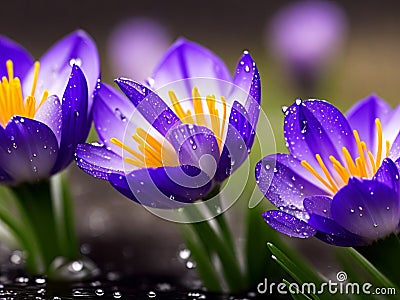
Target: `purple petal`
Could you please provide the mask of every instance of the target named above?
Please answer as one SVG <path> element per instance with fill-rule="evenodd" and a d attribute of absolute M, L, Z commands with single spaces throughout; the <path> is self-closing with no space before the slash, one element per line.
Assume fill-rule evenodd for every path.
<path fill-rule="evenodd" d="M 154 71 L 152 77 L 154 84 L 152 87 L 156 89 L 176 81 L 189 78 L 206 78 L 221 79 L 221 87 L 219 92 L 218 81 L 213 82 L 217 85 L 215 88 L 208 85 L 207 87 L 198 86 L 199 90 L 206 90 L 210 94 L 223 95 L 220 90 L 224 90 L 223 85 L 224 80 L 230 82 L 232 81 L 229 71 L 223 61 L 217 56 L 209 50 L 193 42 L 180 38 L 170 48 Z M 179 90 L 179 94 L 186 99 L 192 95 L 193 86 L 188 82 L 185 93 Z"/>
<path fill-rule="evenodd" d="M 78 30 L 63 38 L 54 45 L 44 54 L 40 60 L 41 65 L 39 75 L 35 96 L 40 99 L 43 91 L 47 89 L 50 95 L 56 95 L 60 97 L 63 94 L 68 82 L 69 75 L 71 71 L 71 66 L 75 64 L 81 68 L 87 79 L 88 87 L 88 95 L 92 95 L 100 75 L 100 69 L 98 53 L 95 43 L 87 33 L 82 30 Z M 32 67 L 24 83 L 24 95 L 28 95 L 32 86 L 33 74 L 33 69 Z M 89 103 L 89 108 L 91 107 L 92 99 L 90 96 Z"/>
<path fill-rule="evenodd" d="M 249 120 L 250 116 L 245 109 L 239 102 L 235 101 L 231 110 L 227 133 L 225 140 L 224 146 L 219 163 L 216 178 L 220 183 L 233 173 L 245 160 L 248 156 L 255 137 L 255 131 Z"/>
<path fill-rule="evenodd" d="M 301 165 L 299 161 L 286 154 L 276 154 L 267 156 L 257 163 L 255 172 L 258 186 L 261 191 L 274 205 L 283 210 L 290 213 L 303 220 L 306 220 L 307 214 L 304 208 L 303 203 L 304 198 L 315 195 L 325 195 L 329 194 L 314 182 L 310 181 L 310 175 L 305 168 Z"/>
<path fill-rule="evenodd" d="M 163 135 L 165 136 L 168 131 L 174 126 L 179 125 L 181 121 L 159 96 L 141 84 L 128 79 L 119 78 L 115 81 L 121 89 L 149 123 Z"/>
<path fill-rule="evenodd" d="M 332 201 L 333 200 L 329 197 L 325 196 L 312 196 L 305 198 L 303 202 L 304 207 L 308 213 L 323 216 L 327 218 L 331 218 L 331 214 L 330 209 Z"/>
<path fill-rule="evenodd" d="M 315 235 L 316 230 L 303 221 L 298 219 L 295 217 L 282 211 L 274 210 L 264 212 L 263 217 L 268 224 L 273 228 L 278 231 L 282 233 L 292 237 L 303 238 L 307 238 Z"/>
<path fill-rule="evenodd" d="M 108 180 L 109 174 L 113 173 L 120 174 L 124 174 L 124 165 L 122 157 L 107 149 L 103 146 L 94 144 L 79 144 L 76 149 L 75 156 L 76 161 L 78 166 L 84 171 L 90 175 L 101 179 Z"/>
<path fill-rule="evenodd" d="M 378 118 L 380 119 L 382 124 L 385 124 L 391 112 L 391 109 L 389 105 L 377 96 L 373 94 L 366 98 L 361 100 L 354 105 L 347 113 L 347 119 L 351 127 L 359 132 L 361 139 L 366 142 L 369 149 L 376 149 L 377 143 L 377 132 L 375 124 L 375 119 Z"/>
<path fill-rule="evenodd" d="M 246 50 L 238 63 L 236 69 L 235 76 L 233 82 L 235 86 L 231 95 L 229 98 L 236 100 L 237 98 L 241 103 L 249 113 L 249 120 L 254 128 L 257 124 L 261 101 L 261 85 L 259 72 L 257 67 L 255 63 L 249 53 Z M 246 97 L 243 99 L 243 92 L 245 93 Z M 242 91 L 237 91 L 237 86 Z"/>
<path fill-rule="evenodd" d="M 333 220 L 352 233 L 362 236 L 371 241 L 382 238 L 396 230 L 399 223 L 400 215 L 399 197 L 397 193 L 386 185 L 378 181 L 370 180 L 361 180 L 354 178 L 349 181 L 348 185 L 344 187 L 334 196 L 331 209 Z"/>
<path fill-rule="evenodd" d="M 380 167 L 376 173 L 373 179 L 374 180 L 386 185 L 390 188 L 396 193 L 399 193 L 399 171 L 396 165 L 392 160 L 388 159 L 384 159 L 381 166 Z"/>
<path fill-rule="evenodd" d="M 316 170 L 320 170 L 319 164 L 315 158 L 316 153 L 320 155 L 324 161 L 328 169 L 335 175 L 335 171 L 333 165 L 329 160 L 329 156 L 332 155 L 344 164 L 342 149 L 343 146 L 348 149 L 352 157 L 356 157 L 356 147 L 353 133 L 346 119 L 340 111 L 332 105 L 327 102 L 318 100 L 311 100 L 305 101 L 297 100 L 286 112 L 284 124 L 284 133 L 287 144 L 291 154 L 296 158 L 300 160 L 305 160 L 313 166 Z"/>
<path fill-rule="evenodd" d="M 31 55 L 20 45 L 12 40 L 0 35 L 0 77 L 7 76 L 7 72 L 6 63 L 7 60 L 12 60 L 14 68 L 14 76 L 18 77 L 22 80 L 25 76 L 30 68 L 33 64 L 33 59 Z"/>
<path fill-rule="evenodd" d="M 384 137 L 385 140 L 389 140 L 392 144 L 396 139 L 395 145 L 392 146 L 392 149 L 397 148 L 397 156 L 399 152 L 398 148 L 400 147 L 399 144 L 400 127 L 399 128 L 400 112 L 400 105 L 398 105 L 394 111 L 393 111 L 388 119 L 385 124 L 382 124 L 383 133 Z M 395 157 L 393 155 L 393 158 L 397 158 L 399 156 Z"/>
<path fill-rule="evenodd" d="M 108 141 L 113 137 L 118 139 L 123 142 L 125 137 L 125 132 L 129 123 L 132 121 L 131 115 L 135 109 L 134 105 L 121 93 L 107 84 L 100 83 L 96 91 L 95 95 L 93 111 L 93 118 L 96 131 L 102 143 L 114 150 L 117 154 L 121 149 Z M 126 132 L 135 132 L 130 130 Z"/>
<path fill-rule="evenodd" d="M 61 139 L 62 114 L 62 106 L 60 101 L 56 95 L 48 97 L 48 99 L 44 102 L 35 115 L 35 120 L 39 121 L 47 125 L 53 132 L 57 139 L 59 145 L 60 145 Z"/>
<path fill-rule="evenodd" d="M 315 234 L 315 237 L 321 240 L 326 243 L 337 246 L 346 247 L 354 247 L 368 245 L 370 242 L 363 238 L 357 235 L 350 233 L 349 231 L 345 231 L 345 233 L 341 233 L 340 235 L 326 233 L 319 231 Z"/>
<path fill-rule="evenodd" d="M 219 161 L 219 147 L 214 133 L 210 130 L 208 128 L 192 124 L 183 124 L 172 129 L 167 133 L 166 138 L 178 153 L 180 164 L 194 166 L 200 169 L 207 174 L 211 178 L 213 178 Z"/>
<path fill-rule="evenodd" d="M 84 142 L 87 136 L 87 132 L 86 130 L 88 121 L 87 118 L 88 102 L 87 86 L 85 77 L 81 70 L 78 66 L 74 65 L 70 76 L 69 81 L 62 100 L 62 118 L 61 137 L 59 158 L 52 172 L 56 172 L 64 168 L 72 161 L 74 152 L 77 145 Z"/>
<path fill-rule="evenodd" d="M 51 175 L 51 171 L 57 159 L 58 153 L 58 142 L 51 129 L 44 124 L 32 119 L 24 118 L 15 115 L 9 122 L 4 130 L 0 129 L 0 139 L 1 143 L 0 158 L 2 169 L 13 178 L 14 183 L 26 182 L 34 182 L 47 177 Z"/>
<path fill-rule="evenodd" d="M 143 205 L 158 208 L 176 208 L 184 206 L 187 203 L 191 203 L 202 198 L 207 195 L 211 188 L 211 180 L 206 174 L 195 167 L 191 166 L 178 166 L 174 167 L 164 167 L 152 169 L 143 168 L 134 171 L 125 176 L 114 174 L 109 175 L 109 182 L 119 191 L 129 198 Z"/>
<path fill-rule="evenodd" d="M 338 224 L 332 219 L 331 212 L 331 207 L 332 199 L 328 197 L 324 196 L 311 196 L 304 199 L 304 206 L 308 213 L 310 217 L 307 222 L 311 226 L 319 231 L 316 235 L 316 237 L 328 243 L 340 246 L 353 246 L 365 244 L 365 241 L 359 236 L 352 233 L 348 231 Z"/>
<path fill-rule="evenodd" d="M 389 156 L 393 161 L 397 160 L 400 156 L 400 132 L 395 138 L 391 146 Z"/>

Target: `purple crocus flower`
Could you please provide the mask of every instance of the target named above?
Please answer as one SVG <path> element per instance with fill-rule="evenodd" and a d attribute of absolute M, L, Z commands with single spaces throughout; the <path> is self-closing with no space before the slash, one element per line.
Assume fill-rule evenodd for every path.
<path fill-rule="evenodd" d="M 108 60 L 112 71 L 119 76 L 127 77 L 140 82 L 151 76 L 152 71 L 172 43 L 172 40 L 165 26 L 154 19 L 143 17 L 136 17 L 124 21 L 115 27 L 109 37 L 108 42 Z"/>
<path fill-rule="evenodd" d="M 338 49 L 342 43 L 346 32 L 346 19 L 342 10 L 339 6 L 332 1 L 299 1 L 286 6 L 276 14 L 269 25 L 270 42 L 276 55 L 282 62 L 287 70 L 300 84 L 307 85 L 312 84 L 317 78 L 321 76 L 321 73 L 332 60 Z"/>
<path fill-rule="evenodd" d="M 327 102 L 318 100 L 297 101 L 285 110 L 284 135 L 290 154 L 277 154 L 267 156 L 258 163 L 256 169 L 256 178 L 260 189 L 271 202 L 280 209 L 266 212 L 263 216 L 267 223 L 275 229 L 287 235 L 302 238 L 314 236 L 328 243 L 341 246 L 353 246 L 369 244 L 399 230 L 400 212 L 399 169 L 400 145 L 399 126 L 400 106 L 394 111 L 383 101 L 376 96 L 372 95 L 356 104 L 348 113 L 346 118 L 337 108 Z"/>
<path fill-rule="evenodd" d="M 30 54 L 17 43 L 0 35 L 0 74 L 2 78 L 0 86 L 0 182 L 13 185 L 23 182 L 34 182 L 47 177 L 65 168 L 73 160 L 73 154 L 77 144 L 85 141 L 90 127 L 92 97 L 91 96 L 99 76 L 99 61 L 96 46 L 90 37 L 84 31 L 76 31 L 65 37 L 48 50 L 39 61 L 34 62 Z"/>
<path fill-rule="evenodd" d="M 147 206 L 162 208 L 176 208 L 203 198 L 240 166 L 247 157 L 255 137 L 255 128 L 259 115 L 261 96 L 259 73 L 251 56 L 245 51 L 238 64 L 233 79 L 222 60 L 207 49 L 184 39 L 180 39 L 172 45 L 156 68 L 148 86 L 121 77 L 115 81 L 127 97 L 121 94 L 108 85 L 101 83 L 96 94 L 94 110 L 94 123 L 102 144 L 84 144 L 77 146 L 76 157 L 78 166 L 90 175 L 109 181 L 113 187 L 129 198 Z"/>

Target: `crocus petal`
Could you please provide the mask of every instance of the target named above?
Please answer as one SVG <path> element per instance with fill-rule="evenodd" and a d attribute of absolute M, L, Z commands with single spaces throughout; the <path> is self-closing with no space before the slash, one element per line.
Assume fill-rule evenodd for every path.
<path fill-rule="evenodd" d="M 72 160 L 75 149 L 78 144 L 84 142 L 87 136 L 86 127 L 87 127 L 88 93 L 86 80 L 84 74 L 78 66 L 74 65 L 62 100 L 62 118 L 61 137 L 59 157 L 53 171 L 54 173 L 66 167 Z"/>
<path fill-rule="evenodd" d="M 48 98 L 41 106 L 35 115 L 35 120 L 39 121 L 45 124 L 52 130 L 56 137 L 59 145 L 60 145 L 61 139 L 62 115 L 62 106 L 59 98 L 55 95 L 48 97 Z"/>
<path fill-rule="evenodd" d="M 315 195 L 327 195 L 327 192 L 320 187 L 309 180 L 310 175 L 300 163 L 300 162 L 289 155 L 285 154 L 268 155 L 256 164 L 256 180 L 259 188 L 272 203 L 279 208 L 294 215 L 302 220 L 306 220 L 307 214 L 303 205 L 303 201 L 305 197 Z"/>
<path fill-rule="evenodd" d="M 371 95 L 366 98 L 361 100 L 354 105 L 347 113 L 347 119 L 351 127 L 359 132 L 361 139 L 366 142 L 368 148 L 372 149 L 376 149 L 377 141 L 377 132 L 375 124 L 375 119 L 378 118 L 380 119 L 382 124 L 385 124 L 391 112 L 390 106 L 376 95 Z"/>
<path fill-rule="evenodd" d="M 166 134 L 172 127 L 181 123 L 180 119 L 175 114 L 159 96 L 141 84 L 128 79 L 120 78 L 115 80 L 119 87 L 126 95 L 149 123 L 163 135 L 165 136 Z"/>
<path fill-rule="evenodd" d="M 51 129 L 44 124 L 35 120 L 30 119 L 17 116 L 14 116 L 9 122 L 4 130 L 0 129 L 0 139 L 1 143 L 0 160 L 2 169 L 13 178 L 13 183 L 17 183 L 26 181 L 33 182 L 48 177 L 57 159 L 58 153 L 58 143 L 56 138 Z"/>
<path fill-rule="evenodd" d="M 360 180 L 356 178 L 351 178 L 347 186 L 343 187 L 333 198 L 331 209 L 333 220 L 351 232 L 364 237 L 371 241 L 382 238 L 396 230 L 399 223 L 400 216 L 399 203 L 399 198 L 397 193 L 386 185 L 378 181 L 370 180 Z"/>
<path fill-rule="evenodd" d="M 390 159 L 384 159 L 381 166 L 380 167 L 376 173 L 373 179 L 374 180 L 386 185 L 390 188 L 396 193 L 400 192 L 399 191 L 399 171 L 395 163 Z"/>
<path fill-rule="evenodd" d="M 125 133 L 128 125 L 132 120 L 130 117 L 135 108 L 133 104 L 121 93 L 107 84 L 99 83 L 97 90 L 96 88 L 93 113 L 93 118 L 96 131 L 102 143 L 114 150 L 117 154 L 121 149 L 110 142 L 110 139 L 114 137 L 124 142 Z M 130 130 L 131 134 L 136 131 Z"/>
<path fill-rule="evenodd" d="M 109 174 L 113 173 L 120 174 L 124 174 L 124 166 L 122 157 L 109 150 L 102 145 L 94 144 L 79 144 L 76 149 L 75 156 L 76 161 L 78 166 L 84 171 L 90 175 L 94 177 L 106 180 L 108 179 Z"/>
<path fill-rule="evenodd" d="M 191 203 L 204 197 L 211 190 L 211 180 L 206 174 L 197 168 L 192 166 L 178 166 L 174 167 L 164 167 L 152 169 L 148 169 L 144 168 L 133 171 L 125 176 L 116 174 L 110 174 L 109 179 L 110 183 L 127 197 L 143 205 L 159 208 L 176 208 L 184 206 L 187 203 Z"/>
<path fill-rule="evenodd" d="M 68 82 L 69 75 L 71 71 L 71 66 L 75 64 L 81 68 L 87 79 L 88 91 L 88 95 L 92 95 L 98 79 L 100 75 L 100 69 L 98 53 L 95 43 L 87 33 L 82 30 L 77 30 L 60 40 L 45 53 L 40 60 L 41 64 L 35 96 L 39 100 L 45 90 L 48 90 L 50 95 L 56 95 L 60 97 L 63 94 Z M 24 83 L 24 95 L 28 95 L 32 86 L 34 68 L 31 68 Z M 90 96 L 89 103 L 89 107 L 91 107 L 92 99 Z"/>
<path fill-rule="evenodd" d="M 303 238 L 307 238 L 315 235 L 316 231 L 313 227 L 310 226 L 305 222 L 293 216 L 282 211 L 274 210 L 264 212 L 263 216 L 264 220 L 273 228 L 278 231 L 282 233 L 292 237 Z"/>
<path fill-rule="evenodd" d="M 207 174 L 210 178 L 214 177 L 219 160 L 219 150 L 217 141 L 214 133 L 210 130 L 208 128 L 192 124 L 183 124 L 170 130 L 166 136 L 167 139 L 178 154 L 180 164 L 194 166 L 200 169 Z"/>
<path fill-rule="evenodd" d="M 340 246 L 356 246 L 360 245 L 365 244 L 365 240 L 359 236 L 352 233 L 347 230 L 338 224 L 332 219 L 331 212 L 331 206 L 332 200 L 330 197 L 322 196 L 311 196 L 304 199 L 304 206 L 310 216 L 307 222 L 311 226 L 319 231 L 316 235 L 316 237 L 328 243 Z"/>
<path fill-rule="evenodd" d="M 231 110 L 226 138 L 225 139 L 224 147 L 220 159 L 216 176 L 217 181 L 221 182 L 233 173 L 245 160 L 247 158 L 255 137 L 255 129 L 250 123 L 249 119 L 250 117 L 246 110 L 239 102 L 235 101 Z"/>
<path fill-rule="evenodd" d="M 175 92 L 185 99 L 191 98 L 193 86 L 197 85 L 200 91 L 205 90 L 208 94 L 225 95 L 221 90 L 225 89 L 224 81 L 232 82 L 229 71 L 223 61 L 217 56 L 209 50 L 193 42 L 180 38 L 170 48 L 161 61 L 155 69 L 152 76 L 153 82 L 152 88 L 158 89 L 170 83 L 184 79 L 203 78 L 219 79 L 223 81 L 216 80 L 212 81 L 199 81 L 196 85 L 193 81 L 188 82 L 184 89 Z"/>
<path fill-rule="evenodd" d="M 22 46 L 8 38 L 0 35 L 0 77 L 7 76 L 7 72 L 6 63 L 7 60 L 12 60 L 14 69 L 14 76 L 18 77 L 22 80 L 25 76 L 30 68 L 33 64 L 33 58 Z"/>
<path fill-rule="evenodd" d="M 237 100 L 242 104 L 249 113 L 249 120 L 254 128 L 256 124 L 258 119 L 261 101 L 261 85 L 259 72 L 257 67 L 254 61 L 250 55 L 246 50 L 238 63 L 236 69 L 235 75 L 233 81 L 234 86 L 231 94 L 230 99 Z M 237 91 L 239 87 L 240 91 Z"/>
<path fill-rule="evenodd" d="M 383 131 L 385 140 L 389 140 L 391 143 L 396 140 L 398 145 L 398 137 L 400 134 L 399 119 L 400 121 L 400 105 L 398 105 L 395 110 L 391 113 L 390 117 L 391 118 L 386 121 L 386 124 L 383 124 Z"/>
<path fill-rule="evenodd" d="M 337 246 L 346 247 L 352 247 L 368 245 L 369 241 L 357 235 L 353 234 L 348 231 L 344 231 L 348 233 L 346 234 L 342 234 L 338 235 L 334 234 L 329 234 L 319 231 L 315 234 L 315 237 L 321 240 L 326 243 Z"/>
<path fill-rule="evenodd" d="M 391 146 L 389 154 L 389 158 L 395 161 L 400 157 L 400 132 L 395 138 Z"/>
<path fill-rule="evenodd" d="M 342 151 L 342 147 L 346 147 L 352 156 L 357 158 L 355 140 L 352 131 L 346 119 L 340 111 L 335 107 L 327 102 L 318 100 L 310 100 L 306 101 L 296 100 L 296 102 L 285 111 L 286 116 L 284 123 L 284 134 L 290 153 L 296 158 L 300 160 L 305 160 L 312 165 L 315 169 L 320 170 L 319 165 L 315 157 L 316 153 L 320 155 L 324 161 L 327 167 L 332 173 L 336 172 L 328 159 L 331 154 L 343 164 L 344 164 Z"/>

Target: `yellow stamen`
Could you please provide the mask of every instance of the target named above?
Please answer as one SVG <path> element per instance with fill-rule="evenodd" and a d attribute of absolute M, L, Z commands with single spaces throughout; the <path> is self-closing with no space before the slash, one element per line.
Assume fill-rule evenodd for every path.
<path fill-rule="evenodd" d="M 329 171 L 323 161 L 320 155 L 319 154 L 315 154 L 317 155 L 315 156 L 322 170 L 325 175 L 325 176 L 328 180 L 333 190 L 337 191 L 337 187 L 333 180 L 332 176 L 330 175 Z"/>
<path fill-rule="evenodd" d="M 312 174 L 323 184 L 333 193 L 335 193 L 335 191 L 326 180 L 323 179 L 318 173 L 307 161 L 303 160 L 302 162 L 301 160 L 301 165 L 305 168 Z"/>
<path fill-rule="evenodd" d="M 390 141 L 388 140 L 386 140 L 386 150 L 385 157 L 388 157 L 390 152 Z"/>
<path fill-rule="evenodd" d="M 301 162 L 302 166 L 324 184 L 330 192 L 334 193 L 349 182 L 350 177 L 355 176 L 365 178 L 372 178 L 376 173 L 382 162 L 382 152 L 383 148 L 382 133 L 382 128 L 380 120 L 376 119 L 375 121 L 377 134 L 377 144 L 376 156 L 374 157 L 373 153 L 369 150 L 365 141 L 361 141 L 358 131 L 354 130 L 353 132 L 356 143 L 359 156 L 354 159 L 346 147 L 342 147 L 342 151 L 345 165 L 333 156 L 330 156 L 329 158 L 338 176 L 332 176 L 319 154 L 316 154 L 316 159 L 324 175 L 324 178 L 306 161 Z M 385 144 L 385 157 L 388 157 L 390 152 L 390 142 L 387 140 Z"/>
<path fill-rule="evenodd" d="M 382 128 L 381 124 L 380 119 L 376 118 L 375 121 L 377 132 L 378 145 L 376 159 L 376 164 L 380 164 L 381 160 L 383 142 L 382 144 Z M 377 165 L 376 166 L 377 168 Z"/>
<path fill-rule="evenodd" d="M 374 159 L 373 155 L 371 151 L 369 151 L 367 152 L 369 159 L 369 161 L 371 165 L 372 169 L 372 173 L 375 174 L 377 170 L 377 167 L 375 162 Z"/>
<path fill-rule="evenodd" d="M 336 171 L 343 181 L 343 183 L 347 183 L 349 179 L 350 175 L 346 168 L 335 158 L 332 156 L 329 157 Z"/>
<path fill-rule="evenodd" d="M 359 166 L 360 168 L 361 173 L 366 175 L 366 161 L 364 152 L 362 144 L 357 130 L 353 130 L 353 132 L 356 142 L 359 154 L 360 162 Z M 356 161 L 357 163 L 357 160 Z"/>
<path fill-rule="evenodd" d="M 342 151 L 345 158 L 348 169 L 349 169 L 351 174 L 357 174 L 357 169 L 353 159 L 351 155 L 346 147 L 342 147 Z"/>
<path fill-rule="evenodd" d="M 141 160 L 143 159 L 143 155 L 142 155 L 128 146 L 123 143 L 123 142 L 118 139 L 113 137 L 113 138 L 110 139 L 110 142 L 115 145 L 123 149 L 124 150 L 128 151 L 128 152 L 136 157 Z"/>
<path fill-rule="evenodd" d="M 12 116 L 17 115 L 33 119 L 38 110 L 48 97 L 48 91 L 44 91 L 43 96 L 38 106 L 34 95 L 38 80 L 40 65 L 39 61 L 34 63 L 33 81 L 31 91 L 31 92 L 24 100 L 23 96 L 21 83 L 19 78 L 14 76 L 14 65 L 11 60 L 7 60 L 6 65 L 8 78 L 3 76 L 0 83 L 0 122 L 3 127 L 5 126 Z"/>
<path fill-rule="evenodd" d="M 185 113 L 181 105 L 180 104 L 176 95 L 175 92 L 171 91 L 168 91 L 168 93 L 174 109 L 177 115 L 183 122 L 188 123 L 194 123 L 194 122 L 190 115 Z"/>
<path fill-rule="evenodd" d="M 213 95 L 208 95 L 204 106 L 201 96 L 197 87 L 194 87 L 192 91 L 192 100 L 194 115 L 189 109 L 185 112 L 178 100 L 178 98 L 174 91 L 167 91 L 176 115 L 180 118 L 183 123 L 194 124 L 207 127 L 212 130 L 216 138 L 220 151 L 222 151 L 222 137 L 224 137 L 227 114 L 227 106 L 225 97 L 221 97 L 222 108 L 223 112 L 222 123 L 220 118 L 218 109 L 216 107 L 216 97 Z M 160 167 L 164 165 L 175 165 L 179 163 L 175 152 L 171 153 L 172 149 L 168 148 L 169 143 L 167 141 L 165 146 L 156 139 L 141 128 L 137 128 L 136 133 L 132 135 L 132 139 L 137 143 L 137 151 L 126 145 L 116 138 L 111 138 L 110 142 L 131 154 L 135 157 L 124 157 L 125 162 L 129 163 L 136 167 Z M 209 114 L 204 112 L 206 106 Z M 206 114 L 210 118 L 206 120 Z"/>
<path fill-rule="evenodd" d="M 6 66 L 9 79 L 11 81 L 14 77 L 13 62 L 11 60 L 7 60 L 6 62 Z"/>
<path fill-rule="evenodd" d="M 220 137 L 222 138 L 224 135 L 225 127 L 227 112 L 226 101 L 225 97 L 221 96 L 222 103 L 223 107 L 223 116 L 221 130 Z"/>
<path fill-rule="evenodd" d="M 206 125 L 205 118 L 203 111 L 203 107 L 201 97 L 197 87 L 194 87 L 192 92 L 192 96 L 193 100 L 194 110 L 196 117 L 197 124 L 201 126 L 205 126 Z"/>
<path fill-rule="evenodd" d="M 37 60 L 34 64 L 34 76 L 31 92 L 31 94 L 29 94 L 33 97 L 34 96 L 37 84 L 39 72 L 40 66 L 40 64 Z"/>

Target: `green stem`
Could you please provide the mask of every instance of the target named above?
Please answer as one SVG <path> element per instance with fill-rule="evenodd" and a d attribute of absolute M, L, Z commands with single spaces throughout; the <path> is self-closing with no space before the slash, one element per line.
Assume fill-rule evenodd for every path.
<path fill-rule="evenodd" d="M 219 278 L 211 261 L 213 259 L 208 254 L 207 248 L 204 248 L 203 244 L 198 242 L 194 241 L 192 237 L 193 232 L 188 225 L 182 225 L 182 232 L 186 245 L 191 252 L 191 255 L 197 264 L 197 271 L 199 275 L 202 279 L 205 286 L 211 291 L 221 291 L 222 289 Z"/>
<path fill-rule="evenodd" d="M 243 291 L 245 283 L 242 276 L 242 272 L 239 266 L 237 257 L 224 239 L 220 237 L 210 225 L 208 221 L 201 221 L 201 222 L 189 224 L 196 236 L 202 245 L 204 249 L 208 249 L 209 255 L 215 254 L 218 258 L 221 264 L 223 275 L 229 290 L 229 292 L 234 292 Z M 192 206 L 185 209 L 185 213 L 188 215 L 189 219 L 198 220 L 203 216 L 193 204 Z"/>
<path fill-rule="evenodd" d="M 70 259 L 75 259 L 79 257 L 78 244 L 77 238 L 74 229 L 72 199 L 68 185 L 62 174 L 57 174 L 51 178 L 51 193 L 53 202 L 56 226 L 57 235 L 60 248 L 60 252 L 59 254 Z"/>
<path fill-rule="evenodd" d="M 19 221 L 6 210 L 4 208 L 0 208 L 0 219 L 3 224 L 9 229 L 9 231 L 16 240 L 20 246 L 24 249 L 28 251 L 28 255 L 26 259 L 26 268 L 32 273 L 40 274 L 44 271 L 43 259 L 42 254 L 34 237 L 34 233 L 31 229 L 29 225 L 27 227 L 26 220 L 22 215 Z"/>
<path fill-rule="evenodd" d="M 60 253 L 60 247 L 57 236 L 55 220 L 49 181 L 43 181 L 35 184 L 24 183 L 12 188 L 18 201 L 21 215 L 23 215 L 31 227 L 38 244 L 43 257 L 44 263 L 47 268 L 51 263 Z"/>

